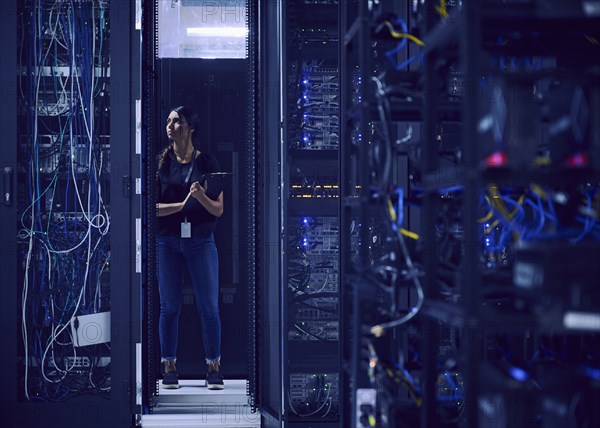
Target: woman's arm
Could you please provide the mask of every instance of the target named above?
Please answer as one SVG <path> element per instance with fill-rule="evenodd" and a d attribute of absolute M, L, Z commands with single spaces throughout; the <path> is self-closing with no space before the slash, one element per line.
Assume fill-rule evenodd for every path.
<path fill-rule="evenodd" d="M 188 193 L 188 194 L 183 202 L 173 203 L 157 203 L 156 206 L 157 217 L 161 217 L 171 215 L 181 211 L 185 205 L 192 193 Z"/>
<path fill-rule="evenodd" d="M 220 193 L 216 200 L 211 200 L 206 194 L 207 184 L 205 181 L 205 186 L 201 186 L 198 181 L 192 184 L 190 193 L 208 212 L 214 216 L 219 217 L 223 214 L 223 192 Z"/>

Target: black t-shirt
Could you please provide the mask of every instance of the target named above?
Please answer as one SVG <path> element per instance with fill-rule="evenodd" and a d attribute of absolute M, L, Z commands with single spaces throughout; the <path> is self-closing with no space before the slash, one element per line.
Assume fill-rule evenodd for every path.
<path fill-rule="evenodd" d="M 184 201 L 189 191 L 191 184 L 200 179 L 203 174 L 207 173 L 220 172 L 219 164 L 216 158 L 208 154 L 201 152 L 190 164 L 179 164 L 171 152 L 167 154 L 157 179 L 157 203 L 174 203 Z M 217 218 L 211 214 L 194 198 L 190 197 L 182 211 L 174 214 L 157 218 L 157 234 L 163 236 L 181 236 L 181 224 L 186 218 L 191 224 L 192 236 L 207 235 L 215 230 Z M 185 179 L 193 161 L 193 169 L 189 181 L 184 185 Z"/>

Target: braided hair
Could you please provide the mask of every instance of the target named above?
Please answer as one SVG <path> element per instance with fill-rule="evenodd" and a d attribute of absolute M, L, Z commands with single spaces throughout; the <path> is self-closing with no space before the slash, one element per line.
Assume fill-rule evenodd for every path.
<path fill-rule="evenodd" d="M 174 153 L 173 143 L 172 142 L 166 146 L 161 152 L 159 156 L 158 162 L 157 173 L 156 171 L 157 176 L 157 180 L 159 179 L 161 171 L 162 171 L 165 161 L 165 160 L 170 153 Z"/>

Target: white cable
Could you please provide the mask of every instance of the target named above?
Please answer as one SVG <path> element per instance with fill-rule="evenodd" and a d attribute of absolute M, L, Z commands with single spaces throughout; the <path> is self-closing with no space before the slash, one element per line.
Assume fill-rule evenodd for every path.
<path fill-rule="evenodd" d="M 90 124 L 89 124 L 85 113 L 79 76 L 77 72 L 77 65 L 75 61 L 75 36 L 70 25 L 69 32 L 71 36 L 73 46 L 72 63 L 71 67 L 73 71 L 71 78 L 71 104 L 73 107 L 74 87 L 74 82 L 77 82 L 78 96 L 82 111 L 82 115 L 89 143 L 88 154 L 88 165 L 91 174 L 92 166 L 92 157 L 93 139 L 92 135 L 93 129 L 93 86 L 92 88 L 90 106 L 88 110 L 90 113 Z M 84 209 L 77 181 L 75 175 L 75 169 L 74 160 L 76 151 L 73 142 L 72 122 L 70 122 L 70 142 L 71 154 L 70 158 L 71 166 L 71 175 L 79 205 L 83 215 L 87 222 L 92 224 L 93 228 L 101 228 L 106 221 L 106 217 L 100 226 L 96 225 L 89 216 L 90 212 L 90 206 L 91 188 L 88 188 L 88 210 Z M 88 185 L 91 185 L 91 181 L 88 179 Z M 91 72 L 94 73 L 93 63 Z M 71 22 L 71 18 L 69 14 L 69 22 Z M 104 236 L 108 230 L 101 234 L 103 234 Z M 93 44 L 95 50 L 95 40 Z"/>
<path fill-rule="evenodd" d="M 57 44 L 58 44 L 65 49 L 68 49 L 67 45 L 60 42 L 60 41 L 56 35 L 56 32 L 57 28 L 60 24 L 60 10 L 57 10 L 56 21 L 52 34 L 53 37 Z M 49 27 L 51 27 L 51 25 L 52 15 L 55 7 L 57 8 L 55 9 L 60 9 L 61 2 L 57 2 L 52 6 L 54 7 L 50 10 L 49 19 Z M 62 29 L 62 24 L 61 27 Z"/>
<path fill-rule="evenodd" d="M 96 313 L 100 311 L 101 307 L 101 277 L 103 272 L 105 268 L 109 263 L 109 259 L 107 258 L 102 266 L 99 274 L 96 288 L 96 292 L 94 300 L 94 313 Z"/>
<path fill-rule="evenodd" d="M 406 133 L 406 135 L 402 138 L 396 141 L 396 145 L 400 145 L 405 143 L 411 140 L 412 139 L 412 135 L 413 129 L 411 124 L 409 124 Z"/>
<path fill-rule="evenodd" d="M 27 212 L 39 201 L 50 188 L 53 184 L 53 183 L 56 179 L 56 175 L 46 188 L 39 196 L 35 198 L 31 204 L 24 209 L 22 215 L 21 213 L 20 221 L 22 226 L 26 229 L 26 227 L 24 223 L 24 217 Z M 32 217 L 33 215 L 33 210 L 32 212 Z M 32 174 L 33 176 L 33 172 L 32 170 Z M 32 228 L 31 231 L 33 230 Z"/>
<path fill-rule="evenodd" d="M 396 320 L 385 323 L 382 323 L 371 327 L 370 331 L 377 337 L 381 336 L 386 329 L 393 328 L 407 322 L 417 315 L 422 307 L 424 300 L 424 295 L 422 286 L 418 277 L 418 273 L 414 267 L 403 236 L 398 229 L 396 232 L 405 257 L 405 261 L 408 267 L 409 273 L 414 283 L 417 293 L 418 298 L 417 303 L 406 315 Z"/>
<path fill-rule="evenodd" d="M 80 306 L 86 287 L 87 278 L 89 273 L 89 264 L 91 257 L 91 239 L 88 242 L 88 251 L 86 263 L 86 267 L 82 286 L 78 298 L 75 309 L 73 310 L 73 314 L 69 320 L 58 332 L 54 333 L 52 339 L 48 345 L 47 345 L 42 358 L 42 364 L 41 362 L 43 376 L 49 381 L 55 383 L 59 381 L 54 382 L 46 378 L 44 370 L 44 365 L 47 353 L 50 347 L 59 335 L 69 326 L 76 316 Z M 92 224 L 88 224 L 88 234 L 90 233 L 91 225 Z M 95 250 L 100 242 L 99 239 L 94 249 Z"/>
<path fill-rule="evenodd" d="M 329 413 L 332 407 L 332 403 L 333 399 L 331 398 L 329 398 L 329 405 L 327 411 L 320 417 L 322 418 L 326 417 Z"/>
<path fill-rule="evenodd" d="M 50 298 L 51 315 L 53 321 L 50 335 L 40 363 L 42 375 L 47 382 L 57 383 L 76 366 L 77 354 L 71 331 L 67 329 L 67 333 L 71 338 L 71 343 L 63 343 L 58 338 L 72 323 L 86 296 L 85 292 L 90 274 L 90 263 L 104 237 L 108 233 L 110 225 L 110 216 L 102 198 L 100 181 L 104 161 L 101 144 L 99 169 L 92 159 L 94 143 L 93 139 L 94 125 L 94 86 L 90 84 L 90 97 L 88 109 L 89 121 L 85 111 L 80 78 L 75 58 L 76 44 L 73 22 L 75 18 L 73 7 L 69 6 L 68 15 L 69 25 L 68 32 L 72 49 L 71 62 L 71 72 L 64 82 L 62 76 L 55 75 L 62 89 L 54 105 L 50 103 L 40 104 L 40 85 L 43 68 L 54 42 L 68 50 L 67 41 L 63 34 L 64 45 L 56 34 L 58 26 L 62 29 L 59 17 L 61 7 L 58 2 L 51 8 L 48 20 L 48 30 L 53 36 L 44 55 L 39 50 L 38 41 L 42 39 L 42 14 L 41 1 L 37 1 L 36 34 L 33 44 L 37 62 L 35 80 L 34 130 L 33 137 L 34 157 L 31 162 L 32 197 L 33 201 L 23 212 L 20 219 L 23 227 L 18 233 L 18 239 L 29 239 L 22 296 L 22 332 L 25 349 L 25 396 L 30 399 L 28 387 L 29 349 L 26 311 L 29 294 L 29 274 L 32 268 L 31 262 L 34 249 L 36 206 L 49 189 L 56 190 L 57 174 L 53 176 L 51 181 L 42 192 L 37 178 L 39 171 L 39 113 L 60 115 L 68 111 L 72 114 L 69 120 L 69 138 L 71 153 L 71 176 L 82 216 L 87 220 L 87 230 L 81 242 L 68 250 L 53 250 L 47 232 L 46 239 L 40 239 L 40 244 L 44 246 L 48 259 L 48 281 L 51 288 L 53 271 L 53 254 L 66 254 L 78 248 L 86 241 L 87 247 L 86 266 L 81 287 L 75 307 L 69 320 L 64 323 L 54 324 L 56 306 L 52 292 Z M 84 207 L 75 173 L 75 150 L 72 119 L 76 105 L 75 96 L 78 96 L 85 129 L 89 143 L 87 160 L 89 175 L 88 180 L 87 211 Z M 63 346 L 73 345 L 73 361 L 63 371 L 54 356 L 55 344 Z M 56 371 L 63 375 L 60 380 L 51 380 L 46 376 L 45 363 L 50 350 Z M 92 216 L 91 209 L 92 184 L 90 177 L 96 180 L 98 202 L 97 212 Z M 109 261 L 107 257 L 101 268 L 96 287 L 94 306 L 95 310 L 101 297 L 100 278 Z M 95 14 L 92 10 L 92 54 L 94 59 L 96 30 Z M 92 243 L 92 228 L 97 229 L 101 236 Z M 25 226 L 25 217 L 29 212 L 31 221 L 29 228 Z M 90 369 L 90 383 L 103 392 L 111 388 L 98 388 L 93 382 Z M 95 74 L 94 60 L 91 66 L 91 77 Z M 70 77 L 70 94 L 66 89 Z M 59 135 L 64 136 L 67 123 Z M 58 15 L 53 23 L 52 17 L 56 11 Z M 77 84 L 78 94 L 74 93 Z M 47 223 L 50 228 L 51 217 Z M 62 149 L 62 137 L 60 144 Z"/>
<path fill-rule="evenodd" d="M 293 405 L 293 401 L 291 399 L 290 391 L 288 391 L 288 400 L 290 407 L 294 413 L 300 416 L 301 417 L 307 417 L 312 416 L 316 414 L 323 409 L 323 408 L 328 401 L 330 402 L 331 383 L 327 384 L 326 383 L 327 391 L 327 395 L 325 399 L 318 409 L 310 413 L 303 414 L 298 412 L 294 407 Z"/>
<path fill-rule="evenodd" d="M 98 186 L 98 193 L 101 206 L 104 208 L 105 215 L 106 227 L 104 231 L 100 231 L 101 235 L 105 235 L 109 232 L 110 226 L 110 216 L 107 209 L 106 205 L 104 203 L 102 196 L 101 187 L 99 183 Z M 100 174 L 102 173 L 103 163 L 103 156 L 102 147 L 100 147 Z"/>
<path fill-rule="evenodd" d="M 325 288 L 328 282 L 329 276 L 329 272 L 327 272 L 325 280 L 322 287 L 318 290 L 307 294 L 317 294 L 323 291 Z"/>
<path fill-rule="evenodd" d="M 97 188 L 97 207 L 98 211 L 97 214 L 92 217 L 92 224 L 95 218 L 102 219 L 102 223 L 93 227 L 96 227 L 99 231 L 106 222 L 106 217 L 101 214 L 101 210 L 103 207 L 103 202 L 101 196 L 101 189 L 100 180 L 102 171 L 101 169 L 103 161 L 101 141 L 98 141 L 100 162 L 100 170 L 96 169 L 96 164 L 92 162 L 92 150 L 94 143 L 92 138 L 94 130 L 94 79 L 95 71 L 96 29 L 95 12 L 92 7 L 92 56 L 90 75 L 90 105 L 89 109 L 90 115 L 90 140 L 88 160 L 88 164 L 90 175 L 93 171 Z M 88 212 L 90 208 L 91 180 L 87 180 L 90 187 L 88 190 Z M 100 275 L 97 283 L 95 295 L 98 295 L 98 291 L 100 287 Z M 104 234 L 97 239 L 99 244 Z M 96 307 L 97 300 L 94 298 L 94 307 Z"/>
<path fill-rule="evenodd" d="M 30 399 L 28 389 L 28 369 L 29 365 L 28 346 L 27 321 L 26 314 L 26 303 L 28 294 L 29 278 L 29 270 L 30 264 L 33 245 L 33 237 L 34 236 L 30 235 L 28 252 L 27 254 L 26 267 L 24 279 L 22 298 L 22 334 L 24 343 L 25 355 L 25 368 L 24 383 L 25 395 L 28 400 Z"/>
<path fill-rule="evenodd" d="M 102 388 L 103 387 L 99 387 L 93 382 L 92 375 L 92 371 L 90 368 L 89 375 L 89 381 L 92 386 L 97 389 L 103 392 L 110 392 L 111 390 L 111 386 L 106 387 Z"/>
<path fill-rule="evenodd" d="M 95 14 L 94 5 L 92 5 L 92 53 L 91 57 L 92 59 L 90 67 L 91 67 L 90 74 L 90 106 L 89 110 L 90 120 L 90 147 L 89 164 L 91 168 L 91 156 L 92 152 L 91 150 L 93 143 L 92 139 L 94 128 L 94 118 L 95 114 L 94 109 L 94 84 L 93 84 L 95 72 L 95 49 L 96 29 Z"/>
<path fill-rule="evenodd" d="M 56 36 L 56 31 L 58 26 L 59 20 L 59 13 L 57 14 L 57 18 L 53 29 L 52 26 L 52 15 L 56 6 L 60 4 L 58 1 L 52 8 L 49 13 L 48 28 L 52 35 L 48 48 L 44 57 L 38 67 L 42 68 L 50 51 L 52 46 L 55 42 L 59 44 L 65 48 L 68 48 L 61 43 Z M 55 116 L 61 115 L 68 111 L 68 105 L 66 102 L 66 92 L 62 92 L 59 97 L 54 107 L 55 111 Z M 49 110 L 48 103 L 45 106 L 45 111 L 46 115 L 52 115 Z M 65 100 L 64 105 L 61 111 L 59 111 L 59 104 L 61 100 Z M 38 108 L 37 104 L 35 108 Z"/>
<path fill-rule="evenodd" d="M 293 326 L 301 332 L 312 338 L 316 340 L 324 340 L 326 339 L 319 338 L 318 334 L 324 331 L 321 331 L 315 334 L 314 333 L 310 333 L 303 329 L 296 323 Z"/>
<path fill-rule="evenodd" d="M 28 369 L 29 365 L 28 342 L 26 308 L 26 304 L 28 296 L 29 278 L 29 274 L 33 249 L 33 233 L 35 217 L 35 202 L 32 206 L 31 223 L 29 238 L 29 246 L 27 256 L 24 278 L 22 301 L 22 334 L 24 342 L 25 352 L 25 365 L 24 388 L 26 398 L 30 401 L 28 386 Z M 35 146 L 37 139 L 37 109 L 39 93 L 39 76 L 35 90 L 34 120 L 34 132 L 33 145 Z M 36 26 L 36 37 L 34 37 L 34 52 L 37 52 L 38 26 Z M 35 195 L 35 183 L 34 166 L 31 169 L 32 178 L 31 176 Z M 40 1 L 38 1 L 38 9 L 41 11 Z"/>
<path fill-rule="evenodd" d="M 90 262 L 92 255 L 96 250 L 102 239 L 101 236 L 96 242 L 92 251 L 92 242 L 91 227 L 101 228 L 106 223 L 106 219 L 102 214 L 98 213 L 91 219 L 89 218 L 91 206 L 91 180 L 88 181 L 87 210 L 83 209 L 81 198 L 74 171 L 73 129 L 71 120 L 69 131 L 71 150 L 71 174 L 76 191 L 78 201 L 83 215 L 87 219 L 88 226 L 86 234 L 83 240 L 75 247 L 67 251 L 71 251 L 80 246 L 87 240 L 87 251 L 86 266 L 83 280 L 75 308 L 70 319 L 61 328 L 53 329 L 50 341 L 47 345 L 43 355 L 41 364 L 43 377 L 48 381 L 54 383 L 59 382 L 48 379 L 45 374 L 45 360 L 49 349 L 53 347 L 54 343 L 63 331 L 70 326 L 76 315 L 82 302 L 85 301 L 85 292 L 88 279 Z M 92 151 L 93 141 L 92 137 L 93 115 L 93 89 L 91 95 L 89 114 L 91 118 L 90 121 L 91 126 L 88 126 L 85 114 L 80 82 L 77 70 L 75 58 L 75 35 L 71 26 L 69 26 L 69 32 L 71 36 L 72 50 L 72 69 L 75 74 L 75 78 L 71 77 L 71 115 L 73 110 L 74 86 L 74 82 L 77 82 L 79 98 L 81 102 L 82 113 L 89 141 L 88 160 L 89 171 L 92 172 Z M 76 347 L 73 346 L 74 358 L 73 363 L 66 371 L 72 370 L 76 362 Z M 98 225 L 93 224 L 96 218 L 104 220 Z M 69 14 L 69 21 L 71 24 L 71 17 Z"/>
<path fill-rule="evenodd" d="M 58 371 L 63 372 L 65 372 L 57 365 L 57 361 L 54 354 L 54 348 L 52 348 L 52 359 L 54 362 L 55 367 Z M 51 308 L 52 320 L 54 320 L 55 313 L 54 309 L 54 300 L 51 293 Z M 55 329 L 55 327 L 53 323 L 51 330 L 52 331 L 51 335 L 51 337 Z"/>
<path fill-rule="evenodd" d="M 72 29 L 71 25 L 69 25 L 69 33 L 71 37 L 72 51 L 71 67 L 72 71 L 71 80 L 71 117 L 73 116 L 74 83 L 77 82 L 78 94 L 84 123 L 87 135 L 91 145 L 92 138 L 85 114 L 79 79 L 75 57 L 75 49 L 76 43 L 75 35 Z M 71 167 L 71 176 L 80 208 L 84 217 L 88 223 L 92 223 L 88 216 L 89 210 L 85 211 L 76 178 L 75 173 L 74 157 L 76 152 L 73 143 L 73 138 L 72 119 L 71 119 L 69 136 L 71 153 L 70 159 Z M 71 24 L 71 16 L 69 13 L 69 24 Z M 88 191 L 88 204 L 90 195 Z"/>
<path fill-rule="evenodd" d="M 62 346 L 66 346 L 73 345 L 74 343 L 73 337 L 71 331 L 69 330 L 67 330 L 68 336 L 69 334 L 70 341 L 66 342 L 62 342 L 57 338 L 55 339 L 55 343 Z M 56 325 L 56 327 L 57 329 L 65 323 L 61 322 Z"/>

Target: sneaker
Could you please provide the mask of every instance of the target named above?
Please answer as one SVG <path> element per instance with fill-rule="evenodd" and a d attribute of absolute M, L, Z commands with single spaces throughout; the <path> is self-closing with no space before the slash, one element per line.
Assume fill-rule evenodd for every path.
<path fill-rule="evenodd" d="M 162 388 L 167 389 L 177 389 L 179 388 L 178 377 L 176 371 L 171 371 L 167 373 L 166 373 L 162 381 Z"/>
<path fill-rule="evenodd" d="M 224 389 L 223 377 L 221 376 L 220 372 L 216 371 L 213 371 L 208 373 L 206 380 L 206 387 L 210 390 L 219 390 Z"/>

